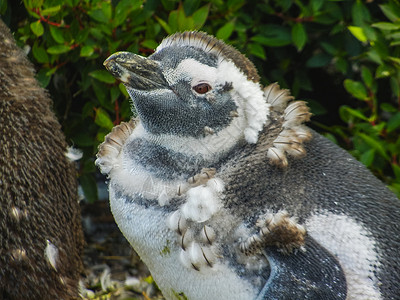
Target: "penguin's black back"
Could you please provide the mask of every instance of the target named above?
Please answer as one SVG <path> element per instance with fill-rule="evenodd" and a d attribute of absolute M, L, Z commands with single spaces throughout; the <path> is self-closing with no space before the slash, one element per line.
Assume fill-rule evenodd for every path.
<path fill-rule="evenodd" d="M 289 160 L 289 166 L 285 168 L 272 165 L 266 156 L 266 150 L 262 135 L 257 145 L 249 145 L 237 151 L 223 169 L 230 170 L 229 175 L 225 177 L 227 194 L 225 206 L 238 216 L 247 220 L 249 224 L 255 224 L 257 216 L 268 210 L 277 211 L 285 208 L 290 214 L 296 216 L 300 223 L 305 223 L 312 214 L 328 212 L 337 215 L 348 216 L 363 228 L 367 230 L 375 242 L 375 249 L 380 265 L 377 269 L 377 277 L 382 284 L 379 288 L 384 299 L 400 299 L 400 257 L 399 253 L 400 239 L 400 200 L 363 165 L 342 149 L 317 133 L 312 132 L 313 138 L 305 144 L 307 153 L 305 157 Z M 259 211 L 259 214 L 249 214 L 248 211 Z M 343 247 L 352 247 L 352 245 L 343 245 Z"/>

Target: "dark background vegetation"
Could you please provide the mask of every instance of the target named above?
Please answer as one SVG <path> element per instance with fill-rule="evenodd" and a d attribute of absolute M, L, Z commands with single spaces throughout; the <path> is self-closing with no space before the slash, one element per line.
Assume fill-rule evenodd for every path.
<path fill-rule="evenodd" d="M 274 0 L 270 1 L 218 0 L 211 1 L 137 0 L 0 0 L 0 15 L 12 30 L 19 45 L 24 48 L 37 69 L 37 80 L 50 91 L 56 112 L 69 144 L 84 151 L 78 174 L 86 199 L 91 202 L 96 200 L 98 175 L 94 162 L 97 147 L 114 125 L 131 117 L 131 105 L 124 87 L 104 70 L 102 63 L 109 55 L 117 51 L 129 51 L 143 55 L 150 55 L 164 36 L 178 31 L 189 30 L 203 30 L 231 44 L 244 53 L 256 64 L 264 84 L 278 82 L 283 88 L 289 88 L 297 99 L 307 100 L 314 115 L 310 126 L 349 151 L 400 196 L 400 2 L 393 1 Z"/>

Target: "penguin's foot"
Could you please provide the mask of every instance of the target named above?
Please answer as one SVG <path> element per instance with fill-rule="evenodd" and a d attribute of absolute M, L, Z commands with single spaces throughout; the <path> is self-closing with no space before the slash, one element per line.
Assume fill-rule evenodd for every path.
<path fill-rule="evenodd" d="M 270 246 L 274 246 L 284 253 L 292 253 L 294 249 L 297 249 L 304 245 L 305 235 L 306 237 L 306 231 L 304 227 L 296 222 L 296 220 L 290 217 L 286 211 L 281 211 L 274 214 L 268 214 L 264 215 L 257 221 L 256 226 L 260 228 L 259 232 L 251 236 L 241 243 L 240 250 L 247 255 L 252 255 L 260 251 L 265 247 Z"/>

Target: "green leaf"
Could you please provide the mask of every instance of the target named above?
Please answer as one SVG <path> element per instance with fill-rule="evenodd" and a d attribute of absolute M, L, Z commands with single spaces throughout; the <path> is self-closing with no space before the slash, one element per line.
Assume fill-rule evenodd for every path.
<path fill-rule="evenodd" d="M 307 102 L 308 106 L 309 106 L 311 111 L 314 117 L 315 116 L 324 115 L 327 113 L 327 109 L 319 102 L 315 100 L 311 99 L 308 99 Z"/>
<path fill-rule="evenodd" d="M 38 20 L 39 21 L 32 22 L 30 25 L 30 27 L 32 31 L 35 35 L 39 37 L 39 36 L 43 35 L 44 31 L 44 28 L 40 21 Z"/>
<path fill-rule="evenodd" d="M 80 56 L 83 57 L 88 57 L 92 55 L 94 51 L 94 48 L 91 46 L 83 46 L 80 51 Z"/>
<path fill-rule="evenodd" d="M 362 66 L 361 71 L 361 75 L 364 82 L 367 87 L 371 88 L 373 83 L 373 76 L 371 72 L 366 66 Z"/>
<path fill-rule="evenodd" d="M 367 42 L 368 41 L 367 37 L 364 32 L 362 27 L 352 26 L 347 26 L 348 29 L 353 35 L 355 37 L 360 41 L 363 43 Z"/>
<path fill-rule="evenodd" d="M 188 1 L 181 1 L 183 4 L 183 8 L 185 12 L 185 15 L 189 16 L 194 14 L 194 13 L 198 8 L 201 1 L 199 0 L 192 0 Z M 169 0 L 172 2 L 174 1 Z"/>
<path fill-rule="evenodd" d="M 76 36 L 73 38 L 75 38 L 75 42 L 79 44 L 80 44 L 86 41 L 89 35 L 89 29 L 85 28 L 87 29 L 80 29 Z"/>
<path fill-rule="evenodd" d="M 400 96 L 400 82 L 396 79 L 398 78 L 391 77 L 390 80 L 390 85 L 393 97 L 399 98 Z"/>
<path fill-rule="evenodd" d="M 105 136 L 110 132 L 108 130 L 104 130 L 104 128 L 100 128 L 96 135 L 96 140 L 99 142 L 101 142 L 105 140 Z"/>
<path fill-rule="evenodd" d="M 121 24 L 125 21 L 127 16 L 133 11 L 138 9 L 142 6 L 143 2 L 143 0 L 122 0 L 120 1 L 119 1 L 115 9 L 115 12 L 114 19 L 118 20 L 117 25 Z"/>
<path fill-rule="evenodd" d="M 42 88 L 46 88 L 48 85 L 50 81 L 51 78 L 52 77 L 47 75 L 48 69 L 44 68 L 41 68 L 36 75 L 36 78 L 40 84 L 40 85 Z"/>
<path fill-rule="evenodd" d="M 380 8 L 387 18 L 393 22 L 395 22 L 399 20 L 400 18 L 400 9 L 397 4 L 388 3 L 390 4 L 379 5 Z"/>
<path fill-rule="evenodd" d="M 103 10 L 99 9 L 89 10 L 88 14 L 92 19 L 101 23 L 108 23 L 109 19 L 107 17 L 104 13 Z"/>
<path fill-rule="evenodd" d="M 231 35 L 234 29 L 234 24 L 233 22 L 229 22 L 227 23 L 217 31 L 216 36 L 218 39 L 227 40 Z"/>
<path fill-rule="evenodd" d="M 104 109 L 108 109 L 106 110 L 111 111 L 115 110 L 110 100 L 109 93 L 109 87 L 102 82 L 97 80 L 92 80 L 91 87 L 92 85 L 93 92 L 94 90 L 96 100 L 100 103 L 100 106 Z"/>
<path fill-rule="evenodd" d="M 111 99 L 111 100 L 113 103 L 117 100 L 121 93 L 121 92 L 117 86 L 113 86 L 110 91 Z"/>
<path fill-rule="evenodd" d="M 94 141 L 93 136 L 84 131 L 78 131 L 77 133 L 76 131 L 72 137 L 73 143 L 75 144 L 79 147 L 92 147 L 94 143 Z M 93 107 L 90 107 L 90 111 L 93 111 Z"/>
<path fill-rule="evenodd" d="M 47 69 L 45 75 L 50 77 L 51 76 L 57 71 L 57 67 L 54 67 L 50 69 Z"/>
<path fill-rule="evenodd" d="M 116 80 L 111 74 L 104 70 L 97 70 L 89 73 L 89 77 L 90 76 L 102 82 L 109 83 L 107 84 L 111 84 L 115 83 Z"/>
<path fill-rule="evenodd" d="M 396 194 L 396 195 L 400 200 L 400 184 L 395 182 L 394 182 L 387 186 L 392 192 Z M 399 181 L 400 177 L 397 177 L 397 178 Z M 394 165 L 392 164 L 392 166 L 396 166 Z"/>
<path fill-rule="evenodd" d="M 312 11 L 315 13 L 319 11 L 323 5 L 325 1 L 323 0 L 311 0 L 310 3 L 311 3 Z"/>
<path fill-rule="evenodd" d="M 180 6 L 177 11 L 177 16 L 178 28 L 180 31 L 184 31 L 186 28 L 187 30 L 186 25 L 187 25 L 186 23 L 187 19 L 184 11 L 183 6 Z"/>
<path fill-rule="evenodd" d="M 152 40 L 145 40 L 140 44 L 145 48 L 152 49 L 156 49 L 158 45 L 158 43 L 156 41 Z"/>
<path fill-rule="evenodd" d="M 361 100 L 365 100 L 368 98 L 367 91 L 365 87 L 362 83 L 358 81 L 354 81 L 350 79 L 346 79 L 344 82 L 344 86 L 347 91 L 348 92 L 354 97 Z"/>
<path fill-rule="evenodd" d="M 333 58 L 329 55 L 325 53 L 319 53 L 309 58 L 311 59 L 307 60 L 306 65 L 308 68 L 316 68 L 323 67 L 329 64 L 332 59 Z"/>
<path fill-rule="evenodd" d="M 339 111 L 343 121 L 348 122 L 351 120 L 350 116 L 361 119 L 365 121 L 369 121 L 369 120 L 364 114 L 359 111 L 355 109 L 353 109 L 345 105 L 344 105 L 340 107 Z"/>
<path fill-rule="evenodd" d="M 43 46 L 39 46 L 38 40 L 37 42 L 36 40 L 32 48 L 32 52 L 34 57 L 37 61 L 38 62 L 44 64 L 49 62 L 49 58 L 47 53 Z"/>
<path fill-rule="evenodd" d="M 369 149 L 369 150 L 361 154 L 360 159 L 360 160 L 365 166 L 370 167 L 372 164 L 375 156 L 376 150 L 374 149 Z"/>
<path fill-rule="evenodd" d="M 292 28 L 292 39 L 298 51 L 301 51 L 306 43 L 307 39 L 307 34 L 302 23 L 296 23 Z"/>
<path fill-rule="evenodd" d="M 101 127 L 106 129 L 111 130 L 114 126 L 109 115 L 108 114 L 105 110 L 101 108 L 97 108 L 96 110 L 95 123 Z"/>
<path fill-rule="evenodd" d="M 178 12 L 179 11 L 175 10 L 171 12 L 170 12 L 168 20 L 169 27 L 170 27 L 172 32 L 174 32 L 178 30 Z"/>
<path fill-rule="evenodd" d="M 337 49 L 338 45 L 332 44 L 334 43 L 325 42 L 321 42 L 320 44 L 323 49 L 329 54 L 333 56 L 338 55 L 339 50 Z"/>
<path fill-rule="evenodd" d="M 376 78 L 383 78 L 388 77 L 392 75 L 394 70 L 393 70 L 391 66 L 385 64 L 380 64 L 376 70 L 375 74 Z"/>
<path fill-rule="evenodd" d="M 400 112 L 397 112 L 396 114 L 391 117 L 387 123 L 387 131 L 390 132 L 394 131 L 395 130 L 400 129 Z"/>
<path fill-rule="evenodd" d="M 193 17 L 186 17 L 184 10 L 182 6 L 180 6 L 177 11 L 177 15 L 178 29 L 180 31 L 193 30 L 194 28 L 194 22 Z"/>
<path fill-rule="evenodd" d="M 384 158 L 387 160 L 391 160 L 386 152 L 384 147 L 381 142 L 366 134 L 362 133 L 357 133 L 357 135 L 363 139 L 365 143 L 373 149 L 375 149 L 377 153 L 378 153 Z"/>
<path fill-rule="evenodd" d="M 288 28 L 282 26 L 276 25 L 271 25 L 266 25 L 262 27 L 262 30 L 263 34 L 261 35 L 257 35 L 251 38 L 252 41 L 255 42 L 259 43 L 265 46 L 275 47 L 279 47 L 284 46 L 291 44 L 292 40 L 291 33 Z"/>
<path fill-rule="evenodd" d="M 338 144 L 338 142 L 336 138 L 333 134 L 329 133 L 323 133 L 324 137 L 325 137 L 335 144 L 339 145 Z"/>
<path fill-rule="evenodd" d="M 91 174 L 83 174 L 79 179 L 80 184 L 82 188 L 84 195 L 88 202 L 91 203 L 95 202 L 98 198 L 98 194 L 96 181 L 93 175 Z"/>
<path fill-rule="evenodd" d="M 65 2 L 68 6 L 73 7 L 77 6 L 77 5 L 80 0 L 65 0 Z"/>
<path fill-rule="evenodd" d="M 163 28 L 167 34 L 172 34 L 173 32 L 170 26 L 162 19 L 157 16 L 154 16 L 159 23 Z"/>
<path fill-rule="evenodd" d="M 388 103 L 382 103 L 380 106 L 380 107 L 383 111 L 393 113 L 397 112 L 397 109 L 392 105 Z"/>
<path fill-rule="evenodd" d="M 373 43 L 373 42 L 377 41 L 377 35 L 376 33 L 377 31 L 369 25 L 362 26 L 363 32 L 367 38 L 367 40 L 371 42 L 372 45 Z"/>
<path fill-rule="evenodd" d="M 352 8 L 352 13 L 353 23 L 357 26 L 361 26 L 369 22 L 371 18 L 370 15 L 368 8 L 363 4 L 361 0 L 356 0 Z"/>
<path fill-rule="evenodd" d="M 57 14 L 61 9 L 61 5 L 56 5 L 58 6 L 52 6 L 54 7 L 47 8 L 41 11 L 41 14 L 44 16 L 51 16 Z"/>
<path fill-rule="evenodd" d="M 388 60 L 389 59 L 394 62 L 400 65 L 400 58 L 396 57 L 388 56 Z"/>
<path fill-rule="evenodd" d="M 71 48 L 69 46 L 65 45 L 58 45 L 50 47 L 47 50 L 48 53 L 56 55 L 56 54 L 60 54 L 65 53 L 71 50 Z"/>
<path fill-rule="evenodd" d="M 194 25 L 194 29 L 198 30 L 199 29 L 203 26 L 207 19 L 209 12 L 210 5 L 206 5 L 194 12 L 193 16 Z"/>
<path fill-rule="evenodd" d="M 348 60 L 341 57 L 338 57 L 335 62 L 336 68 L 341 72 L 344 74 L 347 72 L 348 66 Z"/>
<path fill-rule="evenodd" d="M 367 55 L 369 59 L 370 59 L 379 65 L 383 64 L 383 61 L 380 55 L 376 50 L 377 49 L 371 48 L 371 50 L 367 52 Z"/>
<path fill-rule="evenodd" d="M 250 43 L 248 46 L 249 49 L 251 54 L 256 56 L 264 60 L 266 59 L 266 54 L 264 49 L 260 44 L 256 43 Z"/>
<path fill-rule="evenodd" d="M 176 2 L 179 2 L 176 0 L 161 0 L 161 2 L 163 6 L 166 11 L 171 11 L 175 8 Z M 187 2 L 189 1 L 185 1 L 185 5 L 186 3 Z"/>
<path fill-rule="evenodd" d="M 50 26 L 50 31 L 51 35 L 55 41 L 59 44 L 64 44 L 65 40 L 64 39 L 62 30 L 54 26 Z"/>
<path fill-rule="evenodd" d="M 396 178 L 400 180 L 400 166 L 395 164 L 392 164 L 392 168 Z M 399 184 L 399 188 L 400 190 L 400 186 Z"/>
<path fill-rule="evenodd" d="M 7 10 L 7 4 L 8 4 L 6 0 L 1 0 L 0 3 L 0 15 L 4 15 Z"/>
<path fill-rule="evenodd" d="M 120 83 L 118 86 L 121 92 L 126 98 L 130 98 L 130 97 L 127 91 L 125 85 L 124 87 L 123 83 Z"/>
<path fill-rule="evenodd" d="M 400 29 L 400 25 L 399 24 L 395 24 L 387 22 L 379 22 L 371 25 L 373 27 L 383 30 L 395 30 Z"/>
<path fill-rule="evenodd" d="M 104 15 L 107 19 L 108 22 L 112 17 L 112 11 L 111 2 L 104 1 L 103 3 L 102 1 L 101 8 Z"/>

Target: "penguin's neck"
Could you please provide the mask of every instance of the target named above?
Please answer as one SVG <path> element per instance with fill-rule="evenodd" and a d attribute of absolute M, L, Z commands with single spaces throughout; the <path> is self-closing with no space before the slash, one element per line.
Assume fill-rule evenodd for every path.
<path fill-rule="evenodd" d="M 235 118 L 228 127 L 214 133 L 206 134 L 202 137 L 183 136 L 168 134 L 153 134 L 140 129 L 142 132 L 140 138 L 146 145 L 150 146 L 154 149 L 158 149 L 160 155 L 158 159 L 164 159 L 169 156 L 172 160 L 175 160 L 175 164 L 181 165 L 182 171 L 189 169 L 199 169 L 207 167 L 212 167 L 216 165 L 222 160 L 235 148 L 245 143 L 243 131 L 245 124 L 241 118 Z M 170 160 L 165 161 L 167 167 L 170 167 Z"/>
<path fill-rule="evenodd" d="M 149 139 L 146 135 L 129 140 L 124 150 L 125 154 L 134 165 L 136 164 L 139 168 L 143 169 L 157 177 L 167 180 L 175 179 L 181 177 L 187 177 L 192 176 L 198 172 L 202 168 L 207 166 L 210 162 L 202 156 L 198 154 L 191 155 L 182 151 L 176 151 L 176 149 L 172 149 L 163 144 L 151 139 Z"/>
<path fill-rule="evenodd" d="M 112 181 L 121 186 L 124 191 L 132 195 L 139 195 L 147 199 L 158 199 L 161 206 L 164 203 L 163 198 L 170 199 L 175 197 L 180 187 L 184 186 L 189 178 L 199 173 L 204 168 L 214 168 L 219 169 L 219 167 L 229 154 L 242 144 L 242 142 L 233 142 L 231 137 L 220 144 L 214 143 L 217 134 L 208 145 L 204 139 L 197 139 L 189 137 L 185 137 L 161 135 L 154 135 L 147 133 L 139 122 L 124 144 L 116 160 L 115 164 L 121 166 L 121 168 L 113 168 L 112 173 Z"/>

